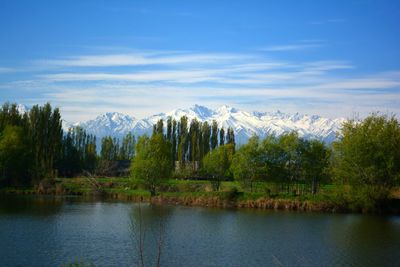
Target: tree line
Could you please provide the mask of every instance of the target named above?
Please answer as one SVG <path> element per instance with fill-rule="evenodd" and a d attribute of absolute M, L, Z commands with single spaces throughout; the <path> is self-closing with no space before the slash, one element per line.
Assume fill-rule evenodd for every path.
<path fill-rule="evenodd" d="M 135 155 L 136 143 L 136 137 L 131 133 L 126 134 L 121 140 L 115 137 L 108 136 L 102 137 L 99 149 L 97 145 L 97 138 L 80 127 L 69 128 L 67 132 L 63 132 L 61 115 L 58 108 L 53 109 L 49 103 L 42 106 L 36 105 L 31 108 L 29 112 L 23 113 L 19 112 L 16 104 L 5 103 L 0 110 L 0 185 L 22 185 L 35 184 L 43 179 L 59 177 L 73 177 L 85 174 L 106 176 L 129 175 L 129 165 Z M 219 129 L 216 121 L 211 125 L 193 120 L 189 123 L 188 117 L 182 117 L 178 122 L 169 118 L 167 121 L 166 134 L 162 137 L 170 142 L 171 168 L 175 166 L 177 161 L 184 171 L 188 167 L 191 171 L 196 164 L 198 169 L 204 155 L 221 144 L 225 143 L 224 129 Z M 154 126 L 153 135 L 164 132 L 164 125 L 162 120 Z M 234 143 L 233 129 L 228 129 L 227 142 Z"/>
<path fill-rule="evenodd" d="M 217 123 L 200 122 L 183 117 L 177 121 L 169 117 L 164 128 L 164 121 L 160 120 L 154 125 L 152 136 L 142 136 L 137 139 L 130 132 L 120 140 L 109 136 L 102 138 L 100 148 L 96 148 L 96 137 L 77 127 L 63 132 L 60 111 L 49 104 L 33 106 L 30 111 L 22 114 L 18 111 L 17 105 L 6 103 L 0 108 L 0 186 L 33 185 L 44 179 L 51 179 L 57 177 L 72 177 L 88 173 L 96 175 L 116 175 L 121 161 L 127 170 L 124 174 L 143 181 L 146 186 L 153 195 L 157 193 L 157 189 L 164 180 L 172 177 L 179 178 L 200 178 L 209 180 L 214 190 L 218 191 L 223 180 L 237 180 L 243 189 L 252 192 L 256 184 L 260 182 L 272 183 L 282 192 L 297 194 L 309 193 L 317 194 L 321 183 L 333 183 L 340 189 L 337 193 L 344 201 L 348 195 L 356 205 L 373 208 L 385 205 L 390 198 L 393 187 L 398 186 L 400 178 L 400 126 L 396 117 L 374 114 L 362 120 L 351 120 L 344 123 L 340 134 L 335 142 L 329 145 L 317 140 L 305 140 L 294 132 L 276 136 L 268 136 L 262 139 L 255 136 L 242 146 L 236 146 L 233 128 L 219 128 Z"/>
<path fill-rule="evenodd" d="M 167 134 L 163 133 L 162 121 L 158 122 L 154 127 L 153 137 L 141 137 L 138 142 L 137 153 L 132 162 L 131 170 L 133 178 L 144 180 L 152 195 L 156 194 L 156 189 L 164 179 L 171 177 L 177 170 L 172 169 L 174 158 L 183 161 L 200 159 L 201 164 L 198 170 L 202 176 L 210 181 L 214 190 L 218 191 L 223 180 L 237 180 L 245 190 L 252 192 L 254 184 L 258 182 L 265 182 L 275 184 L 280 192 L 297 195 L 308 193 L 313 195 L 317 194 L 321 183 L 333 183 L 337 186 L 336 195 L 338 201 L 347 202 L 345 206 L 354 205 L 354 209 L 361 209 L 380 210 L 390 201 L 393 188 L 400 183 L 400 126 L 398 120 L 393 116 L 373 114 L 360 121 L 349 120 L 343 124 L 342 131 L 335 142 L 330 146 L 318 140 L 307 140 L 301 137 L 295 132 L 287 133 L 280 136 L 268 136 L 262 140 L 256 136 L 250 138 L 248 142 L 237 149 L 235 145 L 233 131 L 229 128 L 226 143 L 222 128 L 219 132 L 220 136 L 218 148 L 216 138 L 218 134 L 211 129 L 210 148 L 206 141 L 206 148 L 201 149 L 202 140 L 208 140 L 208 130 L 204 136 L 200 129 L 209 127 L 205 122 L 200 128 L 196 121 L 192 122 L 189 131 L 183 131 L 178 126 L 178 143 L 174 137 L 174 121 L 171 127 L 167 126 Z M 185 129 L 186 121 L 184 117 L 178 125 Z"/>

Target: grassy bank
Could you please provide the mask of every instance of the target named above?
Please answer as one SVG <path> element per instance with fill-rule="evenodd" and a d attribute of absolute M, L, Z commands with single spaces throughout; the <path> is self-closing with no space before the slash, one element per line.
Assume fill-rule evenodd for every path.
<path fill-rule="evenodd" d="M 308 192 L 306 185 L 293 185 L 286 192 L 282 192 L 282 187 L 286 185 L 261 182 L 254 185 L 252 191 L 246 190 L 236 181 L 226 181 L 222 183 L 219 191 L 213 191 L 211 185 L 208 181 L 188 180 L 168 180 L 160 186 L 157 196 L 151 197 L 149 192 L 137 181 L 127 178 L 102 178 L 90 179 L 83 177 L 79 178 L 59 178 L 51 182 L 43 183 L 39 186 L 20 188 L 11 187 L 0 189 L 2 194 L 37 194 L 60 195 L 81 195 L 86 196 L 99 195 L 105 197 L 124 200 L 151 202 L 157 204 L 165 204 L 199 206 L 239 208 L 250 208 L 307 211 L 338 212 L 347 212 L 352 211 L 351 206 L 342 195 L 337 194 L 346 190 L 335 185 L 321 185 L 318 194 L 314 195 Z M 386 211 L 393 213 L 399 213 L 400 190 L 396 190 L 393 194 L 393 198 Z"/>

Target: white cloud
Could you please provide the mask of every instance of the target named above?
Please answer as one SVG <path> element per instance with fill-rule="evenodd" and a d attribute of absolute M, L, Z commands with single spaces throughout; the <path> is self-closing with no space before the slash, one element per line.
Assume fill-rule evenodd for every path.
<path fill-rule="evenodd" d="M 88 55 L 70 57 L 62 59 L 43 60 L 36 62 L 43 65 L 70 67 L 104 67 L 127 66 L 159 65 L 195 64 L 213 64 L 217 63 L 220 64 L 224 62 L 229 62 L 234 60 L 243 59 L 243 55 L 227 54 L 203 54 L 170 52 L 169 55 L 165 55 L 166 52 L 143 52 L 139 53 L 116 54 Z"/>
<path fill-rule="evenodd" d="M 82 55 L 61 59 L 40 60 L 41 72 L 34 74 L 32 78 L 0 84 L 1 92 L 7 92 L 11 95 L 18 90 L 23 97 L 19 97 L 21 103 L 42 103 L 49 101 L 61 108 L 66 119 L 72 121 L 82 120 L 107 111 L 118 111 L 141 117 L 179 107 L 185 107 L 197 103 L 213 107 L 224 104 L 228 104 L 249 110 L 266 110 L 277 109 L 296 112 L 315 113 L 330 117 L 349 116 L 356 111 L 362 114 L 378 110 L 389 110 L 400 114 L 400 71 L 377 73 L 366 75 L 354 74 L 355 67 L 348 61 L 326 60 L 303 62 L 294 62 L 271 59 L 262 54 L 233 54 L 174 52 L 156 51 L 101 55 Z M 304 46 L 313 42 L 298 42 Z"/>
<path fill-rule="evenodd" d="M 0 74 L 3 73 L 7 73 L 14 72 L 17 71 L 13 68 L 4 67 L 0 67 Z"/>

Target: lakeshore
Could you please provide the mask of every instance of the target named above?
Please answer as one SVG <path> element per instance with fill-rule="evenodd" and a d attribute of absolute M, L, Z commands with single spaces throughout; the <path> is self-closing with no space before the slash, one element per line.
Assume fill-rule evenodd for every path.
<path fill-rule="evenodd" d="M 219 191 L 213 191 L 209 181 L 195 180 L 181 180 L 171 179 L 160 185 L 159 191 L 156 196 L 151 196 L 149 192 L 143 188 L 139 182 L 129 178 L 92 178 L 80 177 L 78 178 L 58 178 L 53 181 L 45 181 L 34 187 L 8 187 L 0 189 L 0 194 L 7 195 L 45 195 L 68 196 L 81 196 L 91 198 L 99 198 L 148 203 L 159 205 L 175 205 L 224 208 L 242 208 L 297 211 L 310 212 L 343 213 L 363 213 L 363 210 L 353 210 L 350 203 L 345 199 L 341 199 L 337 194 L 339 186 L 327 184 L 321 185 L 318 194 L 303 193 L 304 185 L 292 185 L 289 193 L 283 193 L 275 188 L 280 188 L 284 185 L 260 182 L 255 185 L 252 192 L 242 189 L 239 183 L 232 181 L 223 181 Z M 378 213 L 400 214 L 400 191 L 397 187 L 392 193 L 392 197 L 386 206 Z"/>

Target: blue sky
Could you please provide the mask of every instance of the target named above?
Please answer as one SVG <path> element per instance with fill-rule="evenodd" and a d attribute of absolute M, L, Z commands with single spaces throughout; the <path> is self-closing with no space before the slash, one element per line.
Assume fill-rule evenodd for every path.
<path fill-rule="evenodd" d="M 10 101 L 30 105 L 50 102 L 61 109 L 65 118 L 70 121 L 84 120 L 108 111 L 119 111 L 139 118 L 156 113 L 198 104 L 215 107 L 225 104 L 246 110 L 298 112 L 333 117 L 364 116 L 376 111 L 400 115 L 400 1 L 375 1 L 369 0 L 343 1 L 179 1 L 36 1 L 0 0 L 0 102 Z"/>

